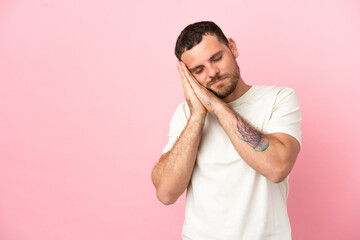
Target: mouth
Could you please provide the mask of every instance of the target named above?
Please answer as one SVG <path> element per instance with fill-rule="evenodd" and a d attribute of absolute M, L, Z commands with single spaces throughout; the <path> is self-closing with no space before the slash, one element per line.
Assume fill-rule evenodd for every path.
<path fill-rule="evenodd" d="M 228 77 L 225 76 L 221 78 L 212 83 L 211 85 L 216 86 L 217 86 L 224 82 L 224 80 Z"/>

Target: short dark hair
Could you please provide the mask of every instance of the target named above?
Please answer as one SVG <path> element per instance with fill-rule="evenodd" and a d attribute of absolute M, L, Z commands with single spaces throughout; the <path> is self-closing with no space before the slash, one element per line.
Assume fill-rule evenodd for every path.
<path fill-rule="evenodd" d="M 228 40 L 222 31 L 219 26 L 217 26 L 214 22 L 208 21 L 200 21 L 202 22 L 197 22 L 189 25 L 181 32 L 177 39 L 175 49 L 175 54 L 179 61 L 181 61 L 181 56 L 185 51 L 189 50 L 202 41 L 202 37 L 207 34 L 214 35 L 218 38 L 219 41 L 223 43 L 227 46 L 229 46 Z"/>

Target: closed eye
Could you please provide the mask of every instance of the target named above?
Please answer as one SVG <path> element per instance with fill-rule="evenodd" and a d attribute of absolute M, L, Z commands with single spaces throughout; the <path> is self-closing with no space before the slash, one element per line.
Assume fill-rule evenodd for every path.
<path fill-rule="evenodd" d="M 201 69 L 195 71 L 194 73 L 196 74 L 200 74 L 203 70 L 203 68 L 199 68 Z"/>
<path fill-rule="evenodd" d="M 216 62 L 221 60 L 222 59 L 222 55 L 221 55 L 218 57 L 213 59 L 213 61 L 215 61 Z"/>

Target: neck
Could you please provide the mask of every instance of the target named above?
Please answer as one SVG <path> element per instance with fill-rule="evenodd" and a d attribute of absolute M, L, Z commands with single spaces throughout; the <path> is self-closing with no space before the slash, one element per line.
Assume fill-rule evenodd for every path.
<path fill-rule="evenodd" d="M 239 98 L 247 92 L 251 87 L 251 85 L 247 85 L 243 80 L 241 77 L 240 77 L 236 87 L 233 93 L 230 94 L 230 95 L 223 99 L 224 101 L 224 102 L 228 103 L 233 101 Z"/>

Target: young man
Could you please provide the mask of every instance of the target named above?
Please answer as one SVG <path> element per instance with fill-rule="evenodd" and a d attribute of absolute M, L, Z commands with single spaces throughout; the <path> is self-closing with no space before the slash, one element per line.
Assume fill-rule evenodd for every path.
<path fill-rule="evenodd" d="M 184 90 L 186 101 L 179 105 L 170 123 L 169 141 L 152 173 L 152 179 L 155 186 L 158 199 L 166 205 L 174 203 L 187 188 L 185 221 L 183 228 L 183 239 L 201 240 L 218 239 L 224 240 L 291 239 L 291 230 L 286 207 L 286 200 L 288 193 L 288 175 L 292 169 L 300 149 L 300 141 L 301 131 L 300 127 L 301 115 L 298 101 L 293 89 L 273 86 L 249 86 L 242 80 L 236 60 L 238 53 L 235 41 L 230 38 L 226 38 L 220 28 L 212 22 L 199 22 L 187 26 L 178 37 L 175 52 L 178 59 L 178 69 Z"/>

